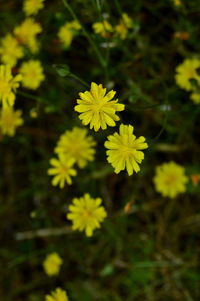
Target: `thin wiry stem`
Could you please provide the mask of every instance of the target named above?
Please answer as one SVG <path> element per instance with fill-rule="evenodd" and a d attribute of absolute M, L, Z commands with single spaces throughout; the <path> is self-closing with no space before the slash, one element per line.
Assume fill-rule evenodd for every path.
<path fill-rule="evenodd" d="M 93 48 L 99 60 L 100 64 L 104 67 L 105 65 L 105 61 L 93 40 L 90 35 L 86 30 L 79 20 L 78 18 L 69 4 L 67 0 L 62 0 L 64 5 L 68 10 L 71 15 L 81 26 L 83 33 L 88 40 L 91 45 Z"/>

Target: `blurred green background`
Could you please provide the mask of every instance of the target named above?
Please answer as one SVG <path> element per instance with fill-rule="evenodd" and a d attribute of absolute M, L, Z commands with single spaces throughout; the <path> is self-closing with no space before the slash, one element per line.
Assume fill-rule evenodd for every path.
<path fill-rule="evenodd" d="M 99 51 L 106 60 L 106 66 L 102 67 L 94 50 L 86 37 L 82 33 L 75 37 L 69 49 L 64 50 L 57 37 L 58 30 L 65 22 L 74 20 L 61 0 L 45 1 L 45 7 L 35 18 L 44 29 L 38 39 L 41 45 L 40 52 L 34 56 L 27 51 L 26 59 L 37 58 L 42 62 L 46 78 L 38 90 L 33 92 L 19 87 L 15 107 L 23 110 L 24 125 L 18 129 L 14 137 L 1 136 L 0 158 L 1 164 L 0 193 L 0 233 L 1 237 L 0 260 L 0 301 L 35 301 L 44 300 L 45 294 L 59 286 L 67 290 L 70 301 L 145 301 L 200 300 L 200 202 L 199 198 L 200 186 L 196 186 L 189 180 L 186 193 L 176 198 L 174 202 L 156 193 L 152 180 L 155 173 L 155 167 L 163 162 L 172 160 L 184 166 L 188 176 L 200 173 L 199 148 L 200 124 L 199 120 L 200 106 L 193 104 L 189 98 L 189 94 L 178 87 L 174 81 L 175 69 L 186 57 L 199 56 L 200 52 L 200 0 L 182 1 L 181 7 L 176 7 L 172 1 L 145 1 L 140 0 L 108 1 L 77 0 L 69 2 L 75 13 L 90 35 Z M 119 125 L 106 131 L 90 132 L 98 143 L 95 160 L 84 169 L 79 171 L 71 186 L 67 186 L 62 190 L 51 185 L 51 178 L 46 174 L 56 142 L 64 131 L 81 125 L 78 115 L 73 109 L 79 92 L 87 89 L 74 75 L 80 77 L 89 85 L 93 81 L 116 91 L 120 102 L 125 104 L 126 110 L 119 115 L 122 123 L 134 125 L 136 136 L 145 136 L 149 145 L 140 172 L 130 177 L 123 171 L 117 176 L 106 160 L 104 142 L 107 136 L 117 130 Z M 72 232 L 70 222 L 65 219 L 72 198 L 81 196 L 87 191 L 94 197 L 101 196 L 108 215 L 100 230 L 96 230 L 92 238 L 86 238 L 84 233 Z M 116 25 L 121 17 L 121 12 L 126 12 L 133 19 L 135 26 L 125 40 L 115 39 L 111 48 L 106 46 L 109 41 L 93 33 L 92 23 L 100 21 L 102 17 L 108 17 L 111 24 Z M 22 1 L 7 0 L 0 3 L 0 37 L 4 37 L 26 18 L 22 10 Z M 45 275 L 42 265 L 45 256 L 52 251 L 57 251 L 64 261 L 59 276 L 51 278 Z M 187 40 L 174 37 L 177 32 L 188 32 Z M 32 109 L 38 111 L 38 118 L 34 119 L 29 116 Z M 130 210 L 126 214 L 123 207 L 131 201 Z M 63 230 L 67 227 L 67 233 Z"/>

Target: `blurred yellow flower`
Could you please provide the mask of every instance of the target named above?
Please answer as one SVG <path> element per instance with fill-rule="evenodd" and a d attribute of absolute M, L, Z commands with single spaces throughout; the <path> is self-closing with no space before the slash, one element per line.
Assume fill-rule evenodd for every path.
<path fill-rule="evenodd" d="M 125 107 L 123 104 L 118 104 L 118 99 L 111 101 L 115 95 L 116 92 L 112 90 L 106 94 L 106 88 L 103 88 L 102 84 L 98 85 L 92 81 L 90 91 L 86 91 L 83 93 L 78 93 L 81 99 L 77 99 L 78 105 L 75 106 L 74 110 L 80 113 L 79 118 L 82 122 L 83 125 L 88 125 L 90 122 L 90 129 L 94 128 L 95 131 L 98 131 L 100 128 L 105 129 L 107 128 L 107 125 L 112 126 L 112 127 L 116 125 L 115 121 L 121 120 L 115 113 L 118 111 L 123 111 Z"/>
<path fill-rule="evenodd" d="M 179 65 L 176 69 L 176 73 L 175 78 L 177 85 L 179 85 L 181 88 L 187 90 L 185 91 L 190 91 L 194 89 L 195 87 L 195 82 L 193 85 L 192 80 L 196 82 L 197 85 L 200 85 L 200 76 L 197 71 L 199 68 L 200 70 L 200 60 L 196 58 L 192 58 L 194 59 L 185 59 L 183 63 Z"/>
<path fill-rule="evenodd" d="M 181 0 L 173 0 L 175 6 L 177 6 L 177 7 L 181 5 Z"/>
<path fill-rule="evenodd" d="M 60 40 L 64 45 L 65 47 L 69 47 L 71 44 L 73 38 L 76 33 L 81 29 L 81 25 L 76 21 L 71 21 L 73 22 L 68 22 L 63 25 L 60 29 L 58 33 L 58 36 Z"/>
<path fill-rule="evenodd" d="M 200 92 L 193 92 L 190 96 L 191 100 L 196 104 L 200 104 Z"/>
<path fill-rule="evenodd" d="M 43 68 L 39 60 L 31 60 L 27 62 L 25 62 L 23 63 L 20 68 L 20 72 L 22 75 L 22 83 L 23 87 L 30 89 L 35 90 L 39 87 L 41 83 L 45 78 L 44 74 L 43 73 Z"/>
<path fill-rule="evenodd" d="M 106 152 L 108 157 L 107 160 L 114 168 L 115 173 L 119 174 L 118 173 L 126 168 L 129 176 L 133 174 L 133 169 L 137 173 L 140 169 L 138 163 L 141 163 L 144 158 L 144 154 L 141 150 L 148 148 L 148 144 L 145 142 L 145 138 L 142 136 L 136 139 L 136 137 L 133 133 L 134 128 L 130 125 L 126 125 L 120 124 L 119 135 L 116 131 L 114 134 L 107 137 L 108 141 L 105 142 L 105 147 L 110 150 Z"/>
<path fill-rule="evenodd" d="M 47 173 L 50 175 L 54 176 L 53 180 L 52 181 L 52 185 L 55 186 L 59 185 L 60 188 L 64 188 L 65 182 L 70 185 L 72 184 L 71 176 L 76 176 L 77 172 L 76 171 L 73 167 L 74 163 L 75 163 L 75 159 L 71 158 L 66 158 L 66 156 L 62 155 L 60 155 L 58 160 L 54 158 L 53 157 L 50 161 L 50 163 L 53 167 L 48 169 Z"/>
<path fill-rule="evenodd" d="M 70 213 L 67 214 L 67 219 L 72 220 L 73 226 L 72 224 L 72 229 L 75 230 L 84 231 L 85 229 L 86 236 L 91 237 L 95 228 L 100 228 L 100 222 L 102 222 L 107 215 L 107 214 L 103 206 L 99 206 L 102 202 L 101 198 L 97 198 L 95 199 L 91 198 L 89 194 L 85 194 L 84 196 L 79 199 L 74 197 L 73 201 L 73 205 L 70 205 L 69 208 Z"/>
<path fill-rule="evenodd" d="M 168 197 L 172 198 L 176 197 L 179 193 L 182 193 L 186 191 L 186 184 L 188 181 L 188 179 L 185 174 L 185 168 L 181 166 L 172 161 L 168 163 L 163 163 L 163 164 L 156 167 L 156 173 L 153 179 L 155 186 L 156 191 L 160 193 L 164 196 L 168 196 Z"/>
<path fill-rule="evenodd" d="M 100 34 L 104 38 L 109 36 L 110 35 L 108 34 L 113 32 L 113 28 L 111 24 L 106 20 L 102 21 L 104 22 L 97 22 L 92 25 L 93 29 L 96 34 Z"/>
<path fill-rule="evenodd" d="M 11 66 L 9 67 L 14 67 L 16 64 L 18 59 L 22 58 L 24 55 L 23 49 L 22 46 L 19 45 L 15 37 L 14 38 L 11 34 L 7 34 L 4 38 L 1 39 L 0 53 L 1 59 L 4 64 L 8 64 Z"/>
<path fill-rule="evenodd" d="M 77 163 L 80 168 L 86 167 L 87 161 L 93 161 L 94 159 L 94 155 L 95 151 L 94 147 L 96 144 L 92 136 L 87 136 L 87 130 L 76 127 L 74 127 L 71 131 L 67 130 L 60 138 L 57 143 L 57 145 L 55 149 L 55 152 L 60 155 L 60 154 L 64 154 L 67 158 L 71 158 L 71 157 L 75 159 L 75 163 Z"/>
<path fill-rule="evenodd" d="M 45 301 L 69 301 L 68 297 L 67 296 L 66 291 L 65 291 L 60 288 L 56 288 L 56 290 L 52 292 L 51 291 L 51 295 L 46 295 L 45 297 Z"/>
<path fill-rule="evenodd" d="M 45 259 L 43 263 L 43 267 L 45 271 L 45 273 L 49 276 L 53 276 L 58 274 L 60 270 L 61 266 L 63 262 L 63 261 L 59 255 L 55 252 L 48 254 Z"/>
<path fill-rule="evenodd" d="M 0 100 L 2 103 L 3 107 L 12 106 L 14 105 L 15 98 L 15 94 L 16 90 L 19 86 L 19 83 L 22 79 L 21 73 L 13 77 L 11 71 L 11 67 L 8 65 L 0 65 Z"/>
<path fill-rule="evenodd" d="M 28 16 L 32 15 L 36 15 L 40 9 L 44 8 L 44 3 L 42 3 L 46 0 L 25 0 L 23 5 L 23 9 L 26 15 Z"/>
<path fill-rule="evenodd" d="M 121 19 L 119 24 L 117 25 L 116 25 L 115 29 L 117 34 L 122 40 L 126 39 L 128 33 L 128 29 L 132 27 L 133 27 L 131 18 L 125 13 L 122 14 L 122 19 Z"/>
<path fill-rule="evenodd" d="M 13 107 L 5 107 L 7 108 L 2 108 L 0 112 L 0 127 L 2 134 L 10 136 L 14 136 L 16 131 L 16 128 L 21 125 L 23 124 L 23 119 L 21 118 L 22 112 L 19 110 L 14 111 Z"/>
<path fill-rule="evenodd" d="M 32 53 L 36 53 L 39 49 L 39 47 L 36 37 L 40 32 L 41 34 L 42 29 L 39 23 L 36 23 L 33 18 L 26 18 L 23 23 L 15 28 L 14 31 L 15 36 L 16 36 L 18 41 L 22 44 L 27 46 L 31 51 Z"/>
<path fill-rule="evenodd" d="M 128 15 L 127 13 L 123 13 L 122 15 L 122 19 L 124 23 L 127 28 L 132 28 L 133 26 L 132 20 Z"/>

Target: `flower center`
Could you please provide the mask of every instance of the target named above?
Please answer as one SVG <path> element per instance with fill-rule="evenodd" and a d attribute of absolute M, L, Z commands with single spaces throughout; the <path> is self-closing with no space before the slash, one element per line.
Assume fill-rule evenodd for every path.
<path fill-rule="evenodd" d="M 172 184 L 173 184 L 175 180 L 175 176 L 173 175 L 169 175 L 166 180 L 166 184 L 170 186 Z"/>

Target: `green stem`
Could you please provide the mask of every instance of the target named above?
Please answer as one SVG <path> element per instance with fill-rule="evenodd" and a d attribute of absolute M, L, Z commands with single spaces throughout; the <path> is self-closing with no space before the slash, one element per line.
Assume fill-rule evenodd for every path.
<path fill-rule="evenodd" d="M 28 93 L 20 91 L 17 91 L 17 95 L 18 94 L 22 96 L 33 100 L 39 101 L 43 100 L 41 98 Z"/>
<path fill-rule="evenodd" d="M 88 88 L 90 88 L 89 84 L 88 84 L 82 79 L 76 75 L 70 72 L 70 76 L 77 80 L 81 83 Z"/>
<path fill-rule="evenodd" d="M 67 1 L 68 0 L 62 0 L 64 5 L 68 10 L 71 15 L 81 26 L 83 33 L 88 40 L 91 45 L 96 53 L 97 56 L 101 65 L 104 67 L 105 65 L 105 61 L 101 54 L 96 45 L 89 34 L 80 22 L 77 17 L 73 10 Z"/>

